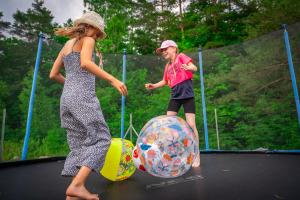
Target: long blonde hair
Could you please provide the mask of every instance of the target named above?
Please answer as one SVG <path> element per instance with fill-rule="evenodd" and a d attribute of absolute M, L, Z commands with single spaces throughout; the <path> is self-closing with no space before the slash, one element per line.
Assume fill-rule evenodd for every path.
<path fill-rule="evenodd" d="M 55 29 L 55 35 L 62 36 L 66 36 L 70 38 L 80 38 L 84 37 L 87 31 L 87 30 L 90 26 L 90 25 L 82 23 L 83 24 L 78 24 L 77 26 L 69 27 L 59 28 Z"/>

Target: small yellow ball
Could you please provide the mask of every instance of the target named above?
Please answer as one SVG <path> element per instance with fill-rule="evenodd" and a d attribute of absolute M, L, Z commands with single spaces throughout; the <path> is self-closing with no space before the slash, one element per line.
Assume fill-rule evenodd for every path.
<path fill-rule="evenodd" d="M 132 176 L 136 169 L 132 159 L 132 153 L 134 146 L 131 142 L 131 141 L 125 139 L 119 138 L 113 138 L 111 142 L 111 144 L 106 155 L 105 162 L 103 167 L 100 171 L 101 174 L 106 178 L 112 181 L 119 181 L 124 180 Z"/>

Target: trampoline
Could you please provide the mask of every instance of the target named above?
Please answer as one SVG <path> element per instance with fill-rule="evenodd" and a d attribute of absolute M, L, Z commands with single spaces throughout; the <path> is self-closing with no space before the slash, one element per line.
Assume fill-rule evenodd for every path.
<path fill-rule="evenodd" d="M 221 152 L 210 151 L 201 153 L 201 168 L 193 168 L 181 177 L 170 179 L 157 178 L 140 171 L 136 171 L 134 175 L 128 179 L 120 182 L 111 182 L 93 172 L 87 182 L 87 187 L 91 192 L 98 193 L 103 200 L 170 200 L 215 200 L 219 199 L 242 200 L 275 199 L 300 200 L 300 153 L 248 152 L 219 151 Z M 56 157 L 43 159 L 0 163 L 0 200 L 56 200 L 65 199 L 65 190 L 71 179 L 59 176 L 64 164 L 64 157 Z"/>

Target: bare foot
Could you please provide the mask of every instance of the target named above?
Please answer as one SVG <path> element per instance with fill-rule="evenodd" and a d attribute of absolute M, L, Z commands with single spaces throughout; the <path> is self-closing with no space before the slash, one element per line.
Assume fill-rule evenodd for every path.
<path fill-rule="evenodd" d="M 198 153 L 198 155 L 195 159 L 192 165 L 192 167 L 199 167 L 200 165 L 200 156 Z"/>
<path fill-rule="evenodd" d="M 84 186 L 85 185 L 78 185 L 71 183 L 71 184 L 68 188 L 66 192 L 67 198 L 66 200 L 74 200 L 72 199 L 68 199 L 68 197 L 75 198 L 83 199 L 88 200 L 99 200 L 99 198 L 97 194 L 93 194 L 88 191 Z"/>
<path fill-rule="evenodd" d="M 74 197 L 68 196 L 67 195 L 66 200 L 84 200 L 78 197 Z"/>

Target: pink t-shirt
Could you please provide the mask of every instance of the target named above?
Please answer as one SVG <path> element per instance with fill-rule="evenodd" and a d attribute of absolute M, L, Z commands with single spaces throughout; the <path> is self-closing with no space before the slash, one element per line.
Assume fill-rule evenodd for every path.
<path fill-rule="evenodd" d="M 183 64 L 187 64 L 190 62 L 192 62 L 192 59 L 184 54 L 182 53 L 181 53 L 177 55 L 174 62 L 170 64 L 166 64 L 164 72 L 164 80 L 166 80 L 167 81 L 170 88 L 171 88 L 180 83 L 186 80 L 191 79 L 193 78 L 193 74 L 191 71 L 182 69 L 181 66 Z"/>

